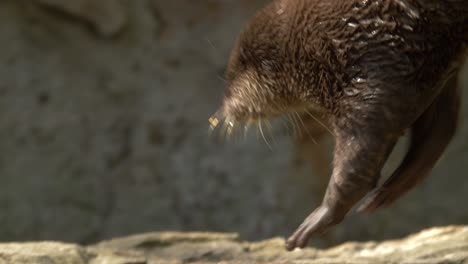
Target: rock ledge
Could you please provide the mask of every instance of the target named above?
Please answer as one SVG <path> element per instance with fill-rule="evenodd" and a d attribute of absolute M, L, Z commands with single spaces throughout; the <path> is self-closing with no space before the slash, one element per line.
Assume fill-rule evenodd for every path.
<path fill-rule="evenodd" d="M 351 242 L 324 250 L 309 248 L 292 252 L 287 252 L 283 249 L 284 239 L 276 238 L 258 242 L 252 242 L 240 241 L 237 234 L 223 233 L 211 233 L 195 232 L 191 233 L 169 232 L 148 233 L 109 240 L 101 242 L 95 245 L 85 246 L 56 242 L 43 242 L 9 243 L 0 244 L 0 263 L 75 264 L 126 264 L 181 263 L 293 263 L 299 264 L 338 263 L 422 263 L 426 264 L 439 263 L 468 263 L 468 226 L 448 226 L 428 229 L 400 240 L 361 243 Z"/>

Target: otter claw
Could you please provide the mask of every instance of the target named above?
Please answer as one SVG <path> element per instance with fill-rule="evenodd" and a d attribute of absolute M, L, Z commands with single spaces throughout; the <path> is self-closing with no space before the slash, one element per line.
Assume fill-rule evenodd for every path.
<path fill-rule="evenodd" d="M 327 231 L 330 227 L 341 222 L 342 218 L 338 218 L 335 214 L 332 214 L 330 209 L 324 206 L 320 206 L 307 217 L 304 221 L 291 236 L 287 239 L 286 244 L 286 248 L 289 252 L 297 248 L 304 248 L 309 240 L 314 234 L 323 233 Z"/>

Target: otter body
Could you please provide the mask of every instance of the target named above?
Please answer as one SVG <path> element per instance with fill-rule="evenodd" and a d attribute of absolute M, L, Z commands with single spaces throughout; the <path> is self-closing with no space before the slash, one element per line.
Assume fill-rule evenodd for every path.
<path fill-rule="evenodd" d="M 287 250 L 304 246 L 313 234 L 324 232 L 342 221 L 351 208 L 365 196 L 371 194 L 360 207 L 359 211 L 371 211 L 391 204 L 428 175 L 455 134 L 460 106 L 460 89 L 457 85 L 457 74 L 467 56 L 468 34 L 468 1 L 461 0 L 278 0 L 271 3 L 257 13 L 246 26 L 238 38 L 229 60 L 226 75 L 228 86 L 222 106 L 215 116 L 234 127 L 276 117 L 291 112 L 313 112 L 324 116 L 335 137 L 335 145 L 332 175 L 321 205 L 306 218 L 303 223 L 287 241 Z M 398 140 L 409 128 L 411 139 L 407 154 L 399 167 L 381 186 L 377 186 L 382 168 Z"/>

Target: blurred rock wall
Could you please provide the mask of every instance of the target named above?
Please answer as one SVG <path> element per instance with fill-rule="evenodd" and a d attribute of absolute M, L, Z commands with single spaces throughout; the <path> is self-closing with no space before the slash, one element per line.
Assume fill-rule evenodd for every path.
<path fill-rule="evenodd" d="M 242 25 L 267 0 L 206 0 L 202 1 L 118 0 L 0 0 L 0 240 L 61 240 L 87 243 L 120 235 L 159 230 L 203 230 L 240 232 L 243 239 L 261 239 L 272 236 L 288 235 L 319 202 L 320 195 L 312 191 L 319 180 L 307 169 L 299 173 L 292 162 L 293 146 L 289 136 L 276 132 L 273 152 L 252 133 L 245 142 L 219 144 L 207 135 L 207 119 L 218 106 L 224 88 L 221 76 L 231 47 Z M 395 238 L 433 225 L 468 223 L 468 211 L 461 208 L 468 194 L 467 168 L 468 152 L 468 110 L 465 106 L 463 124 L 456 139 L 429 179 L 416 190 L 402 199 L 392 208 L 372 215 L 351 215 L 347 221 L 326 236 L 315 239 L 316 245 L 328 245 L 348 240 Z M 400 147 L 389 166 L 395 165 L 401 152 Z M 468 105 L 468 93 L 464 92 L 464 104 Z"/>

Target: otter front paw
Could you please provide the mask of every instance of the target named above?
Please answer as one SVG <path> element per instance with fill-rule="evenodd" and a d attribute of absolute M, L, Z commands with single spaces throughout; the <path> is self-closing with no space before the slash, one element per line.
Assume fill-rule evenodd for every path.
<path fill-rule="evenodd" d="M 304 248 L 309 240 L 314 234 L 318 234 L 326 232 L 329 228 L 341 222 L 344 217 L 332 212 L 329 207 L 322 205 L 312 212 L 303 222 L 297 229 L 294 234 L 290 236 L 286 242 L 286 248 L 289 252 L 296 248 Z"/>

